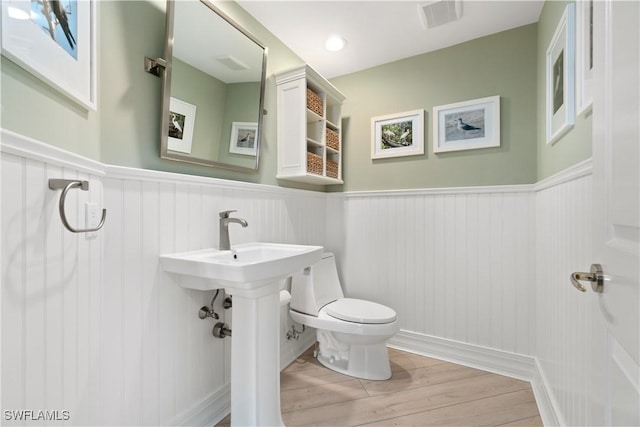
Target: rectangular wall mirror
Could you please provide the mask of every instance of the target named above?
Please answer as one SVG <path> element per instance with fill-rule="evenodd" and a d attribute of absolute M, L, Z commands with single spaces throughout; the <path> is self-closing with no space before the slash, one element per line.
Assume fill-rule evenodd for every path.
<path fill-rule="evenodd" d="M 257 171 L 259 163 L 261 129 L 263 112 L 267 49 L 256 39 L 228 17 L 208 0 L 167 0 L 167 37 L 165 51 L 166 66 L 164 74 L 161 144 L 161 158 L 249 172 Z"/>

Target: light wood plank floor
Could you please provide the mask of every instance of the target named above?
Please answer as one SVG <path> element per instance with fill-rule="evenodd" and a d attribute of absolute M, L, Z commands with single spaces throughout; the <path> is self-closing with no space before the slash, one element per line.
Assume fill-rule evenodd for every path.
<path fill-rule="evenodd" d="M 537 406 L 529 383 L 446 362 L 393 349 L 389 349 L 392 372 L 392 378 L 386 381 L 370 381 L 357 379 L 331 371 L 319 364 L 313 356 L 313 347 L 281 372 L 281 404 L 283 419 L 287 426 L 543 426 Z M 228 416 L 217 426 L 227 426 L 230 420 Z"/>

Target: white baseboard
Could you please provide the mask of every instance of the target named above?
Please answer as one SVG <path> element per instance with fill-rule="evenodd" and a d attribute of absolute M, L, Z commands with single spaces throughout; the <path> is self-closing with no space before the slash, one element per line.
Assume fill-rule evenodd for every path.
<path fill-rule="evenodd" d="M 300 335 L 298 340 L 287 341 L 281 348 L 280 359 L 280 369 L 282 370 L 293 362 L 311 346 L 315 344 L 316 340 L 315 328 L 308 328 Z"/>
<path fill-rule="evenodd" d="M 431 357 L 466 366 L 530 382 L 533 390 L 542 420 L 545 426 L 565 425 L 557 415 L 556 407 L 539 365 L 534 357 L 512 353 L 455 341 L 402 330 L 387 342 L 389 347 Z"/>
<path fill-rule="evenodd" d="M 179 415 L 165 425 L 182 426 L 211 426 L 215 425 L 223 419 L 230 413 L 231 407 L 230 384 L 226 384 L 218 390 L 214 392 L 187 411 Z"/>
<path fill-rule="evenodd" d="M 521 355 L 451 340 L 426 335 L 409 331 L 402 330 L 388 341 L 389 346 L 397 349 L 428 356 L 514 378 L 530 382 L 533 377 L 535 365 L 533 357 Z"/>
<path fill-rule="evenodd" d="M 559 415 L 561 412 L 555 409 L 558 407 L 553 395 L 549 393 L 550 388 L 547 385 L 548 383 L 544 374 L 539 364 L 536 359 L 534 377 L 531 382 L 532 387 L 540 415 L 544 426 L 562 426 L 567 425 Z"/>

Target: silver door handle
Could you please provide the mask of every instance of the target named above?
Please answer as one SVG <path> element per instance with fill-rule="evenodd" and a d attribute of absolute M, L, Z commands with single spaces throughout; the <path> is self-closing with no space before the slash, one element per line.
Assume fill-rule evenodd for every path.
<path fill-rule="evenodd" d="M 601 293 L 603 292 L 604 284 L 604 275 L 602 267 L 600 264 L 592 264 L 590 273 L 580 272 L 576 272 L 572 273 L 570 279 L 573 286 L 582 292 L 586 292 L 586 288 L 579 281 L 587 281 L 591 282 L 591 285 L 594 292 Z"/>

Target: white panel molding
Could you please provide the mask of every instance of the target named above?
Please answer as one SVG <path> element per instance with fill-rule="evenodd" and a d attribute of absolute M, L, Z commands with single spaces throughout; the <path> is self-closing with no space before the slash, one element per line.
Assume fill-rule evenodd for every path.
<path fill-rule="evenodd" d="M 535 188 L 535 184 L 524 184 L 520 185 L 503 185 L 485 186 L 429 188 L 417 189 L 385 190 L 369 191 L 355 191 L 340 193 L 329 193 L 328 195 L 333 197 L 356 198 L 402 197 L 415 196 L 455 195 L 470 194 L 484 194 L 507 193 L 529 193 Z"/>
<path fill-rule="evenodd" d="M 79 172 L 87 173 L 99 176 L 104 176 L 105 172 L 105 165 L 102 163 L 36 140 L 8 130 L 0 128 L 0 152 L 10 154 L 29 159 L 49 164 L 73 169 Z"/>
<path fill-rule="evenodd" d="M 589 158 L 553 175 L 538 182 L 532 189 L 536 192 L 540 192 L 583 177 L 592 174 L 592 159 Z"/>
<path fill-rule="evenodd" d="M 265 193 L 284 195 L 315 195 L 319 197 L 324 197 L 324 193 L 320 192 L 282 187 L 271 185 L 200 176 L 169 172 L 126 167 L 121 166 L 105 165 L 105 171 L 107 176 L 114 179 L 133 180 L 149 182 L 162 182 L 201 185 L 210 186 L 223 189 L 253 191 L 257 191 Z"/>
<path fill-rule="evenodd" d="M 531 382 L 534 376 L 535 368 L 535 359 L 532 357 L 451 340 L 405 330 L 402 330 L 387 342 L 390 347 L 400 350 L 427 356 L 470 367 L 518 379 Z"/>

